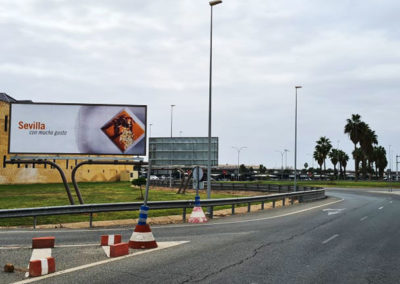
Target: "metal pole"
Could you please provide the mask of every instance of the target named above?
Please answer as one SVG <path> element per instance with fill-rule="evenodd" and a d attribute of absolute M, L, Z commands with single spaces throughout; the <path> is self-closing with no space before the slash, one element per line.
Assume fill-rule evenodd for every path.
<path fill-rule="evenodd" d="M 396 181 L 399 181 L 399 177 L 398 166 L 399 161 L 398 163 L 398 159 L 400 156 L 396 155 Z"/>
<path fill-rule="evenodd" d="M 209 107 L 208 128 L 208 153 L 207 174 L 207 199 L 211 199 L 211 130 L 212 114 L 211 116 L 212 110 L 212 38 L 213 16 L 213 7 L 211 4 L 210 27 L 210 54 L 209 75 Z"/>
<path fill-rule="evenodd" d="M 237 179 L 239 182 L 240 176 L 240 149 L 238 149 L 237 153 L 238 151 L 238 175 Z"/>
<path fill-rule="evenodd" d="M 207 175 L 207 199 L 211 199 L 211 138 L 212 106 L 212 53 L 212 42 L 213 20 L 213 6 L 221 3 L 223 2 L 218 0 L 214 0 L 209 2 L 210 8 L 210 52 L 209 75 L 209 107 L 208 130 L 208 152 Z M 212 215 L 212 208 L 209 207 L 209 208 L 208 212 Z"/>
<path fill-rule="evenodd" d="M 171 189 L 172 185 L 172 149 L 173 145 L 172 140 L 171 138 L 171 142 L 170 157 L 170 163 L 169 180 L 169 186 Z M 173 107 L 176 105 L 171 105 L 171 125 L 170 136 L 172 139 L 173 135 Z"/>
<path fill-rule="evenodd" d="M 295 145 L 294 162 L 295 175 L 294 178 L 294 191 L 297 191 L 297 89 L 302 87 L 300 86 L 295 86 Z"/>
<path fill-rule="evenodd" d="M 149 127 L 149 137 L 151 137 L 151 129 L 152 125 L 150 122 Z"/>
<path fill-rule="evenodd" d="M 151 159 L 149 154 L 148 169 L 147 173 L 146 186 L 144 200 L 144 206 L 148 206 L 147 205 L 149 190 L 150 179 L 151 167 Z"/>

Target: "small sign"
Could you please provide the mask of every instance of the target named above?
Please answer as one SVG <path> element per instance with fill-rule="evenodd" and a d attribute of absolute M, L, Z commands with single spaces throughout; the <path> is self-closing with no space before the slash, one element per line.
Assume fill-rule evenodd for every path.
<path fill-rule="evenodd" d="M 193 179 L 197 180 L 201 180 L 203 177 L 203 173 L 204 175 L 202 168 L 198 167 L 195 167 L 193 170 Z"/>

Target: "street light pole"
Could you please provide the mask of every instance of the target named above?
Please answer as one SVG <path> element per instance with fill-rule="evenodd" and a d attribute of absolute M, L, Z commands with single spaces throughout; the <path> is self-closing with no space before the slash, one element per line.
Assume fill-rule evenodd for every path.
<path fill-rule="evenodd" d="M 289 150 L 288 149 L 284 149 L 285 155 L 285 167 L 287 170 L 287 152 L 289 152 Z"/>
<path fill-rule="evenodd" d="M 172 141 L 173 133 L 173 108 L 176 106 L 172 104 L 171 105 L 171 126 L 170 133 L 171 141 L 170 158 L 170 165 L 169 182 L 169 186 L 171 189 L 172 185 L 172 149 L 173 145 Z"/>
<path fill-rule="evenodd" d="M 213 20 L 213 6 L 214 6 L 223 2 L 220 0 L 209 1 L 210 9 L 211 9 L 210 20 L 210 54 L 209 77 L 209 106 L 208 129 L 208 147 L 207 180 L 207 199 L 211 199 L 211 126 L 212 118 L 211 114 L 212 108 L 212 42 Z"/>
<path fill-rule="evenodd" d="M 243 146 L 239 148 L 234 146 L 232 146 L 232 148 L 237 150 L 238 154 L 238 174 L 237 179 L 239 182 L 240 170 L 240 154 L 241 150 L 247 148 L 246 146 Z"/>
<path fill-rule="evenodd" d="M 295 145 L 294 162 L 295 175 L 294 178 L 294 191 L 297 191 L 297 90 L 300 88 L 302 88 L 302 86 L 295 86 Z"/>
<path fill-rule="evenodd" d="M 151 137 L 151 128 L 153 124 L 151 122 L 149 125 L 149 137 Z"/>
<path fill-rule="evenodd" d="M 283 157 L 285 153 L 285 151 L 280 151 L 276 150 L 277 153 L 278 151 L 281 155 L 281 181 L 283 178 Z"/>

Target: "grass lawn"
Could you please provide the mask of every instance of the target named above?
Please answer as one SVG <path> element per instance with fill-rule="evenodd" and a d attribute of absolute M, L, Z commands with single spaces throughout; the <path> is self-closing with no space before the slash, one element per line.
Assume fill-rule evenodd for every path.
<path fill-rule="evenodd" d="M 21 208 L 52 206 L 69 205 L 68 198 L 63 184 L 31 184 L 27 185 L 0 185 L 0 209 Z M 132 188 L 129 182 L 100 182 L 98 183 L 80 183 L 79 186 L 85 204 L 96 203 L 139 202 L 141 202 L 139 188 Z M 192 192 L 184 194 L 176 194 L 177 189 L 169 190 L 160 190 L 150 189 L 149 196 L 149 201 L 184 200 L 193 200 L 196 195 Z M 85 221 L 89 221 L 89 214 L 77 214 L 75 215 L 67 215 L 45 216 L 37 218 L 37 224 L 54 224 Z M 138 218 L 138 211 L 128 211 L 126 212 L 114 212 L 93 214 L 93 221 L 125 219 Z M 14 218 L 0 219 L 0 226 L 9 226 L 32 225 L 32 217 L 26 218 Z M 149 217 L 176 215 L 182 214 L 182 209 L 168 209 L 164 210 L 149 210 Z M 224 193 L 214 193 L 211 198 L 225 198 L 232 197 L 232 194 Z M 75 201 L 75 205 L 79 203 L 72 185 L 70 185 L 71 191 Z M 200 193 L 201 199 L 206 199 L 206 194 L 203 189 Z M 189 217 L 190 211 L 188 209 L 187 213 Z M 142 188 L 144 194 L 144 185 Z"/>
<path fill-rule="evenodd" d="M 344 181 L 340 180 L 334 181 L 315 180 L 313 181 L 298 181 L 297 184 L 301 186 L 301 185 L 305 186 L 328 187 L 354 188 L 389 188 L 391 187 L 396 188 L 400 188 L 400 182 L 373 181 Z M 293 181 L 252 181 L 251 183 L 269 184 L 284 185 L 293 185 Z M 244 181 L 242 183 L 249 183 Z"/>

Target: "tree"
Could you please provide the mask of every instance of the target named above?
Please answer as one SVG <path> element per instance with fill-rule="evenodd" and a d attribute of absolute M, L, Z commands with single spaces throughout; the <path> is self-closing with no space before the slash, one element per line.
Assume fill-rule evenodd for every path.
<path fill-rule="evenodd" d="M 334 172 L 337 177 L 337 173 L 336 166 L 339 161 L 339 150 L 337 149 L 332 149 L 329 153 L 329 157 L 334 167 Z"/>
<path fill-rule="evenodd" d="M 338 160 L 339 164 L 340 176 L 344 179 L 346 178 L 346 174 L 345 174 L 347 163 L 348 159 L 349 161 L 349 156 L 343 151 L 342 150 L 338 150 Z M 344 169 L 344 174 L 343 171 L 343 167 Z"/>
<path fill-rule="evenodd" d="M 326 171 L 326 159 L 332 147 L 332 145 L 328 137 L 323 136 L 317 141 L 315 142 L 317 143 L 316 148 L 316 150 L 318 146 L 318 150 L 322 156 L 323 157 L 324 171 Z"/>
<path fill-rule="evenodd" d="M 381 146 L 376 146 L 378 147 L 374 147 L 376 169 L 379 174 L 379 178 L 382 179 L 383 179 L 384 171 L 388 164 L 388 162 L 386 158 L 386 152 L 385 148 Z"/>
<path fill-rule="evenodd" d="M 313 154 L 313 158 L 316 160 L 320 167 L 320 174 L 322 174 L 322 167 L 324 160 L 324 158 L 322 152 L 320 151 L 320 147 L 317 145 Z"/>
<path fill-rule="evenodd" d="M 350 140 L 352 141 L 354 145 L 354 149 L 353 153 L 356 151 L 357 145 L 360 141 L 362 133 L 362 126 L 363 122 L 361 120 L 361 116 L 358 114 L 352 114 L 352 117 L 349 119 L 347 119 L 347 122 L 344 128 L 344 133 L 349 135 Z M 358 171 L 359 161 L 355 160 L 355 179 L 357 182 L 358 178 Z"/>
<path fill-rule="evenodd" d="M 138 177 L 140 178 L 134 179 L 132 181 L 132 185 L 137 186 L 139 186 L 140 192 L 141 194 L 140 199 L 143 200 L 144 200 L 142 189 L 142 185 L 145 185 L 146 183 L 146 178 L 142 177 Z"/>
<path fill-rule="evenodd" d="M 357 146 L 353 152 L 352 151 L 353 158 L 355 162 L 355 169 L 358 169 L 355 172 L 355 178 L 357 181 L 357 172 L 359 168 L 359 164 L 363 157 L 363 154 L 360 148 L 358 147 Z"/>
<path fill-rule="evenodd" d="M 345 152 L 341 151 L 340 156 L 341 165 L 343 166 L 344 170 L 344 174 L 343 176 L 345 180 L 346 178 L 346 171 L 347 163 L 349 159 L 349 157 Z"/>
<path fill-rule="evenodd" d="M 260 163 L 259 170 L 260 174 L 265 174 L 267 172 L 267 168 L 261 164 Z"/>
<path fill-rule="evenodd" d="M 374 160 L 374 145 L 378 144 L 378 140 L 375 131 L 371 130 L 367 123 L 363 123 L 362 128 L 362 133 L 361 137 L 360 142 L 361 149 L 363 153 L 363 177 L 365 180 L 367 172 L 369 172 L 369 178 L 371 181 L 372 177 L 372 164 Z"/>

